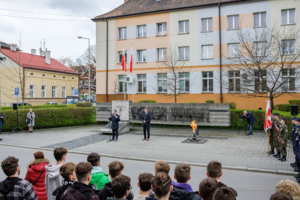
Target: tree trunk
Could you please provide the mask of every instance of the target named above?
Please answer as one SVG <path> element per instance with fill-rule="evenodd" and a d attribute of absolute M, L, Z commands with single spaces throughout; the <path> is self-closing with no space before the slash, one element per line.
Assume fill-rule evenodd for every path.
<path fill-rule="evenodd" d="M 274 99 L 272 93 L 270 93 L 270 106 L 273 111 L 274 109 Z"/>

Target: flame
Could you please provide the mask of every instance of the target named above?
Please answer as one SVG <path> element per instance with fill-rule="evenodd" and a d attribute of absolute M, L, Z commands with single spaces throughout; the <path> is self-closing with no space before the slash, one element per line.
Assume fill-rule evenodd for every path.
<path fill-rule="evenodd" d="M 195 120 L 193 121 L 192 121 L 190 125 L 192 127 L 194 134 L 197 128 L 197 125 Z"/>

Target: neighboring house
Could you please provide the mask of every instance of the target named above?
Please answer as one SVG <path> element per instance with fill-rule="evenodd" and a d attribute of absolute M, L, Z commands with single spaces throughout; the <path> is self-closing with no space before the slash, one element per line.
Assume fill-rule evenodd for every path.
<path fill-rule="evenodd" d="M 84 66 L 73 66 L 70 68 L 77 72 L 80 76 L 79 77 L 79 94 L 88 94 L 89 90 L 88 89 L 89 81 L 88 68 L 87 68 Z M 95 77 L 96 73 L 96 68 L 92 65 L 91 64 L 90 75 L 91 76 L 90 83 L 90 89 L 91 95 L 95 93 L 96 91 L 96 81 Z"/>
<path fill-rule="evenodd" d="M 179 59 L 185 62 L 184 67 L 190 69 L 188 73 L 181 76 L 180 81 L 180 92 L 184 93 L 178 102 L 182 103 L 195 102 L 203 103 L 207 100 L 213 100 L 217 103 L 224 102 L 237 102 L 237 108 L 259 109 L 265 107 L 265 98 L 245 98 L 241 96 L 232 96 L 220 83 L 220 70 L 223 66 L 220 62 L 220 48 L 222 52 L 222 60 L 229 58 L 230 47 L 235 33 L 240 29 L 255 29 L 288 26 L 295 26 L 298 31 L 300 30 L 300 3 L 293 0 L 281 0 L 275 1 L 265 0 L 157 0 L 125 0 L 123 4 L 108 13 L 97 16 L 92 19 L 96 24 L 97 72 L 97 85 L 97 102 L 111 101 L 115 99 L 122 100 L 125 92 L 127 100 L 132 100 L 133 93 L 135 102 L 142 100 L 155 100 L 161 103 L 175 102 L 172 98 L 167 98 L 158 92 L 168 93 L 166 85 L 168 74 L 160 74 L 159 66 L 167 59 L 170 46 L 175 46 L 179 53 Z M 127 71 L 129 71 L 129 66 L 131 45 L 133 45 L 133 74 L 128 73 L 135 81 L 131 84 L 127 84 L 121 68 L 121 62 L 123 47 L 125 46 L 127 61 Z M 300 87 L 296 87 L 292 92 L 293 96 L 285 94 L 275 99 L 275 104 L 288 103 L 288 99 L 300 99 Z M 236 83 L 243 79 L 241 71 L 233 78 Z M 291 79 L 293 85 L 300 85 L 299 80 Z M 117 89 L 118 94 L 114 94 Z M 223 80 L 227 77 L 223 76 Z M 190 83 L 193 78 L 193 83 Z"/>
<path fill-rule="evenodd" d="M 23 90 L 21 85 L 24 85 L 24 102 L 34 105 L 40 105 L 49 102 L 54 102 L 61 103 L 66 100 L 66 96 L 74 96 L 75 89 L 78 89 L 79 80 L 78 78 L 79 74 L 56 60 L 50 57 L 50 51 L 40 51 L 40 55 L 36 55 L 36 50 L 32 49 L 31 54 L 18 51 L 16 51 L 16 47 L 10 48 L 0 48 L 0 57 L 6 57 L 6 62 L 0 62 L 1 78 L 1 106 L 9 106 L 10 103 L 17 102 L 14 93 L 14 88 L 18 87 L 20 90 L 19 102 L 22 101 L 21 98 Z"/>

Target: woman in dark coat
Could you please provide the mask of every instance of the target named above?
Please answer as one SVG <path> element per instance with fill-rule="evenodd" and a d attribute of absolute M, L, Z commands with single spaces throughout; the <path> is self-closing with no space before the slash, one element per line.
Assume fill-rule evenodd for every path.
<path fill-rule="evenodd" d="M 4 114 L 3 116 L 0 110 L 0 133 L 1 133 L 3 122 L 4 124 Z"/>
<path fill-rule="evenodd" d="M 254 133 L 252 133 L 253 126 L 256 121 L 256 119 L 252 113 L 248 111 L 244 111 L 244 115 L 247 120 L 249 129 L 249 133 L 246 135 L 250 135 Z"/>
<path fill-rule="evenodd" d="M 117 111 L 115 108 L 113 111 L 113 115 L 112 113 L 108 118 L 111 122 L 112 121 L 111 125 L 112 133 L 112 140 L 114 140 L 115 135 L 116 137 L 116 142 L 118 139 L 118 133 L 119 125 L 120 117 L 117 113 Z"/>

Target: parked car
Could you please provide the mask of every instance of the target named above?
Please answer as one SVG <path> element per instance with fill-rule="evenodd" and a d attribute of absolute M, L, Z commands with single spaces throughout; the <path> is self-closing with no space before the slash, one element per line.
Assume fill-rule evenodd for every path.
<path fill-rule="evenodd" d="M 23 106 L 23 103 L 11 103 L 10 105 L 12 108 L 13 104 L 18 104 L 18 106 Z M 32 105 L 28 103 L 24 103 L 24 106 L 32 106 Z"/>
<path fill-rule="evenodd" d="M 43 105 L 58 105 L 58 103 L 56 102 L 48 102 Z"/>

